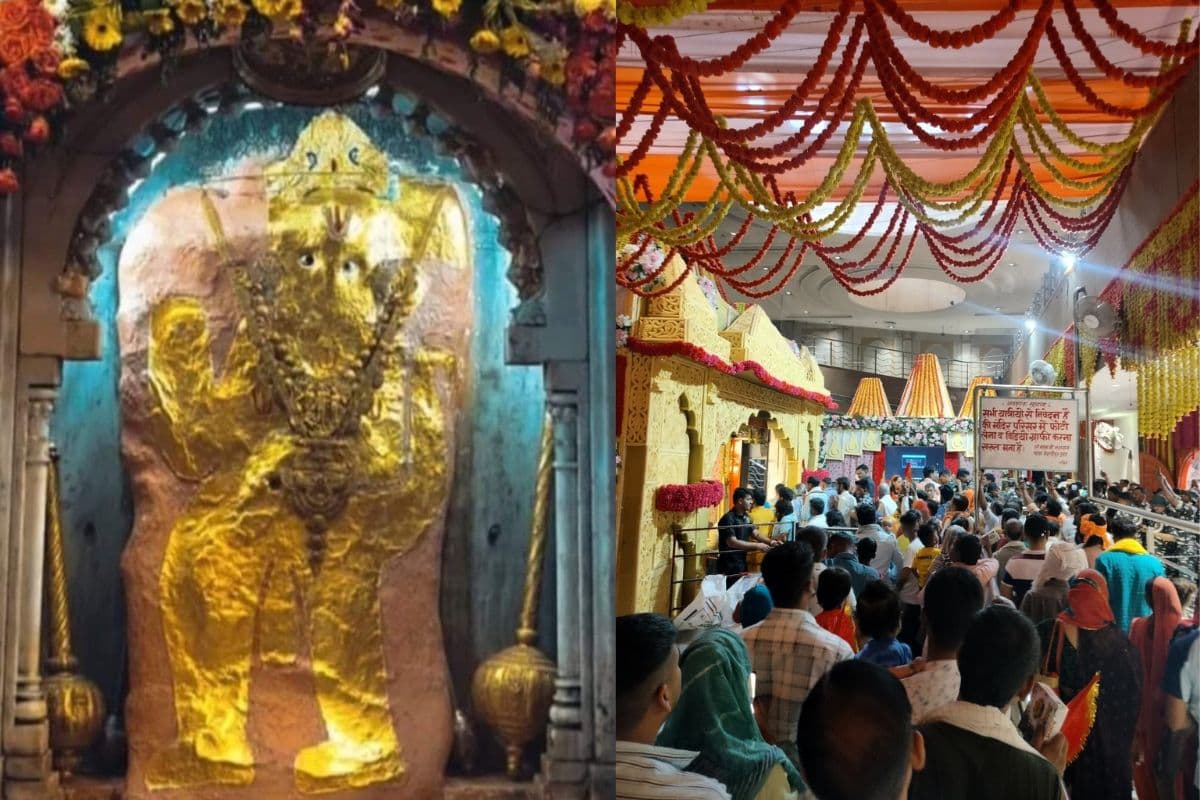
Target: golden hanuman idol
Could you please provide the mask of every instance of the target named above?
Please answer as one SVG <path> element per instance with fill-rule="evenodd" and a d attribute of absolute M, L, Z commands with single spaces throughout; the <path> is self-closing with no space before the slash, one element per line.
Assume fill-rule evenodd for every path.
<path fill-rule="evenodd" d="M 388 160 L 349 119 L 328 112 L 308 124 L 287 156 L 265 169 L 267 247 L 251 253 L 226 232 L 237 221 L 223 220 L 217 190 L 196 194 L 217 263 L 216 291 L 232 296 L 224 314 L 198 293 L 165 294 L 147 305 L 145 438 L 176 479 L 192 488 L 170 524 L 157 581 L 177 733 L 148 757 L 144 775 L 151 790 L 254 782 L 255 748 L 248 731 L 252 667 L 308 663 L 324 739 L 297 749 L 293 764 L 295 786 L 304 793 L 354 789 L 401 778 L 407 766 L 394 726 L 380 602 L 385 564 L 413 549 L 444 514 L 454 454 L 452 428 L 470 312 L 437 309 L 469 306 L 468 297 L 438 297 L 449 287 L 466 285 L 469 246 L 462 206 L 452 186 L 401 180 L 396 200 L 390 199 Z"/>

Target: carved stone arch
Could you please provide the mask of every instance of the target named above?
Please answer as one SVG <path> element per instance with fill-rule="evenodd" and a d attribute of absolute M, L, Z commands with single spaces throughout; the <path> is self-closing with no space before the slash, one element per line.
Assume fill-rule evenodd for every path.
<path fill-rule="evenodd" d="M 78 219 L 71 236 L 66 268 L 95 279 L 101 269 L 95 254 L 110 239 L 109 217 L 127 204 L 130 187 L 149 174 L 156 156 L 173 148 L 179 138 L 207 127 L 210 116 L 235 112 L 251 103 L 278 103 L 263 99 L 239 82 L 230 82 L 203 90 L 171 106 L 140 131 L 103 174 Z M 406 112 L 397 107 L 397 91 L 386 82 L 371 89 L 370 107 L 374 115 L 393 118 L 414 134 L 429 138 L 440 153 L 456 158 L 466 178 L 480 189 L 484 208 L 498 219 L 500 230 L 499 242 L 511 255 L 511 264 L 507 274 L 522 301 L 532 300 L 542 288 L 542 267 L 536 239 L 525 208 L 506 181 L 492 154 L 458 127 L 431 125 L 431 108 L 415 99 Z"/>
<path fill-rule="evenodd" d="M 799 480 L 799 472 L 800 456 L 795 445 L 777 417 L 773 415 L 768 420 L 768 426 L 778 440 L 786 455 L 787 467 L 785 479 L 778 482 L 794 485 Z"/>
<path fill-rule="evenodd" d="M 178 122 L 200 126 L 212 113 L 233 113 L 250 98 L 233 72 L 228 48 L 217 48 L 185 55 L 165 86 L 155 70 L 128 63 L 104 106 L 89 102 L 75 111 L 57 149 L 27 164 L 22 198 L 25 224 L 23 251 L 26 275 L 22 300 L 22 351 L 77 358 L 88 354 L 72 352 L 72 326 L 59 324 L 61 297 L 52 290 L 64 268 L 87 274 L 95 269 L 89 259 L 107 235 L 107 214 L 127 203 L 127 187 L 148 171 L 158 142 L 169 146 L 178 133 Z M 372 107 L 433 140 L 441 152 L 460 161 L 465 178 L 477 184 L 484 195 L 484 208 L 501 220 L 502 244 L 513 255 L 509 277 L 522 301 L 512 320 L 518 327 L 545 325 L 542 265 L 549 245 L 547 231 L 598 203 L 596 187 L 571 151 L 535 123 L 530 115 L 516 116 L 511 103 L 495 101 L 468 75 L 392 54 Z M 420 99 L 415 106 L 402 111 L 385 107 L 389 91 Z M 427 131 L 433 112 L 443 122 Z"/>

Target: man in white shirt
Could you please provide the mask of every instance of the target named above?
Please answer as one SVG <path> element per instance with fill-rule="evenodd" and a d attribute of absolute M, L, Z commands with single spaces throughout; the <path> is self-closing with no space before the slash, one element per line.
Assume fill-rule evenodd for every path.
<path fill-rule="evenodd" d="M 877 510 L 880 517 L 892 517 L 897 513 L 899 506 L 896 500 L 891 497 L 890 491 L 888 485 L 884 485 L 879 488 L 880 495 L 877 506 Z"/>
<path fill-rule="evenodd" d="M 857 507 L 855 514 L 859 524 L 856 536 L 859 540 L 868 536 L 874 539 L 877 545 L 876 555 L 869 565 L 876 569 L 885 580 L 894 583 L 903 565 L 903 558 L 894 535 L 886 532 L 876 522 L 876 512 L 874 507 L 866 502 Z"/>
<path fill-rule="evenodd" d="M 721 783 L 711 778 L 685 770 L 700 754 L 696 752 L 654 746 L 654 742 L 681 692 L 681 679 L 675 629 L 670 620 L 655 614 L 634 614 L 616 618 L 616 797 L 620 800 L 729 800 L 729 794 Z"/>
<path fill-rule="evenodd" d="M 837 479 L 837 508 L 845 520 L 849 520 L 852 512 L 854 511 L 857 502 L 851 491 L 851 482 L 849 478 L 843 476 Z"/>
<path fill-rule="evenodd" d="M 824 495 L 819 490 L 820 480 L 814 476 L 810 476 L 806 481 L 804 498 L 803 502 L 799 505 L 800 510 L 799 515 L 800 521 L 806 524 L 811 516 L 811 509 L 808 501 L 815 497 L 823 497 Z"/>
<path fill-rule="evenodd" d="M 807 524 L 815 527 L 824 528 L 828 527 L 825 512 L 825 504 L 828 498 L 822 493 L 810 493 L 809 506 L 809 518 Z"/>
<path fill-rule="evenodd" d="M 913 721 L 919 724 L 928 712 L 957 700 L 960 687 L 960 675 L 956 659 L 963 640 L 976 615 L 983 608 L 983 589 L 974 574 L 962 568 L 950 566 L 940 570 L 930 577 L 925 589 L 925 604 L 920 615 L 927 635 L 927 657 L 913 663 L 911 675 L 900 675 L 913 709 Z"/>
<path fill-rule="evenodd" d="M 918 484 L 918 488 L 925 492 L 928 497 L 936 499 L 939 492 L 939 485 L 936 478 L 937 472 L 934 468 L 927 467 L 923 471 L 923 480 Z"/>

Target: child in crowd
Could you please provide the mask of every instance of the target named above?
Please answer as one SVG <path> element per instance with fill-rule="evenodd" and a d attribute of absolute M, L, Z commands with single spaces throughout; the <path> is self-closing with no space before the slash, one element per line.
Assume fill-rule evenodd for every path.
<path fill-rule="evenodd" d="M 855 657 L 887 668 L 906 665 L 912 661 L 911 647 L 895 639 L 901 627 L 901 610 L 899 597 L 895 590 L 884 581 L 872 581 L 858 598 L 855 619 L 860 635 L 869 640 Z"/>
<path fill-rule="evenodd" d="M 857 631 L 853 617 L 847 605 L 847 601 L 851 588 L 851 577 L 847 571 L 838 567 L 831 567 L 822 571 L 818 580 L 817 598 L 823 612 L 816 616 L 816 621 L 821 627 L 845 640 L 854 652 L 858 652 Z"/>
<path fill-rule="evenodd" d="M 881 578 L 877 570 L 871 567 L 872 560 L 876 557 L 878 546 L 877 542 L 868 536 L 857 540 L 856 549 L 859 563 L 873 571 L 877 578 Z"/>

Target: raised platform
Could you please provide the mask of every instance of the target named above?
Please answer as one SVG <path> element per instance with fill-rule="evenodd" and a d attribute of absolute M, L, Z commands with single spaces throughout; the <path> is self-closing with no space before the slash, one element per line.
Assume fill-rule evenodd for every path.
<path fill-rule="evenodd" d="M 448 780 L 443 800 L 534 800 L 541 797 L 538 785 L 530 781 L 513 782 L 501 776 L 484 776 L 472 778 L 452 778 Z M 63 800 L 124 800 L 124 780 L 116 778 L 104 778 L 74 777 L 63 782 Z"/>

